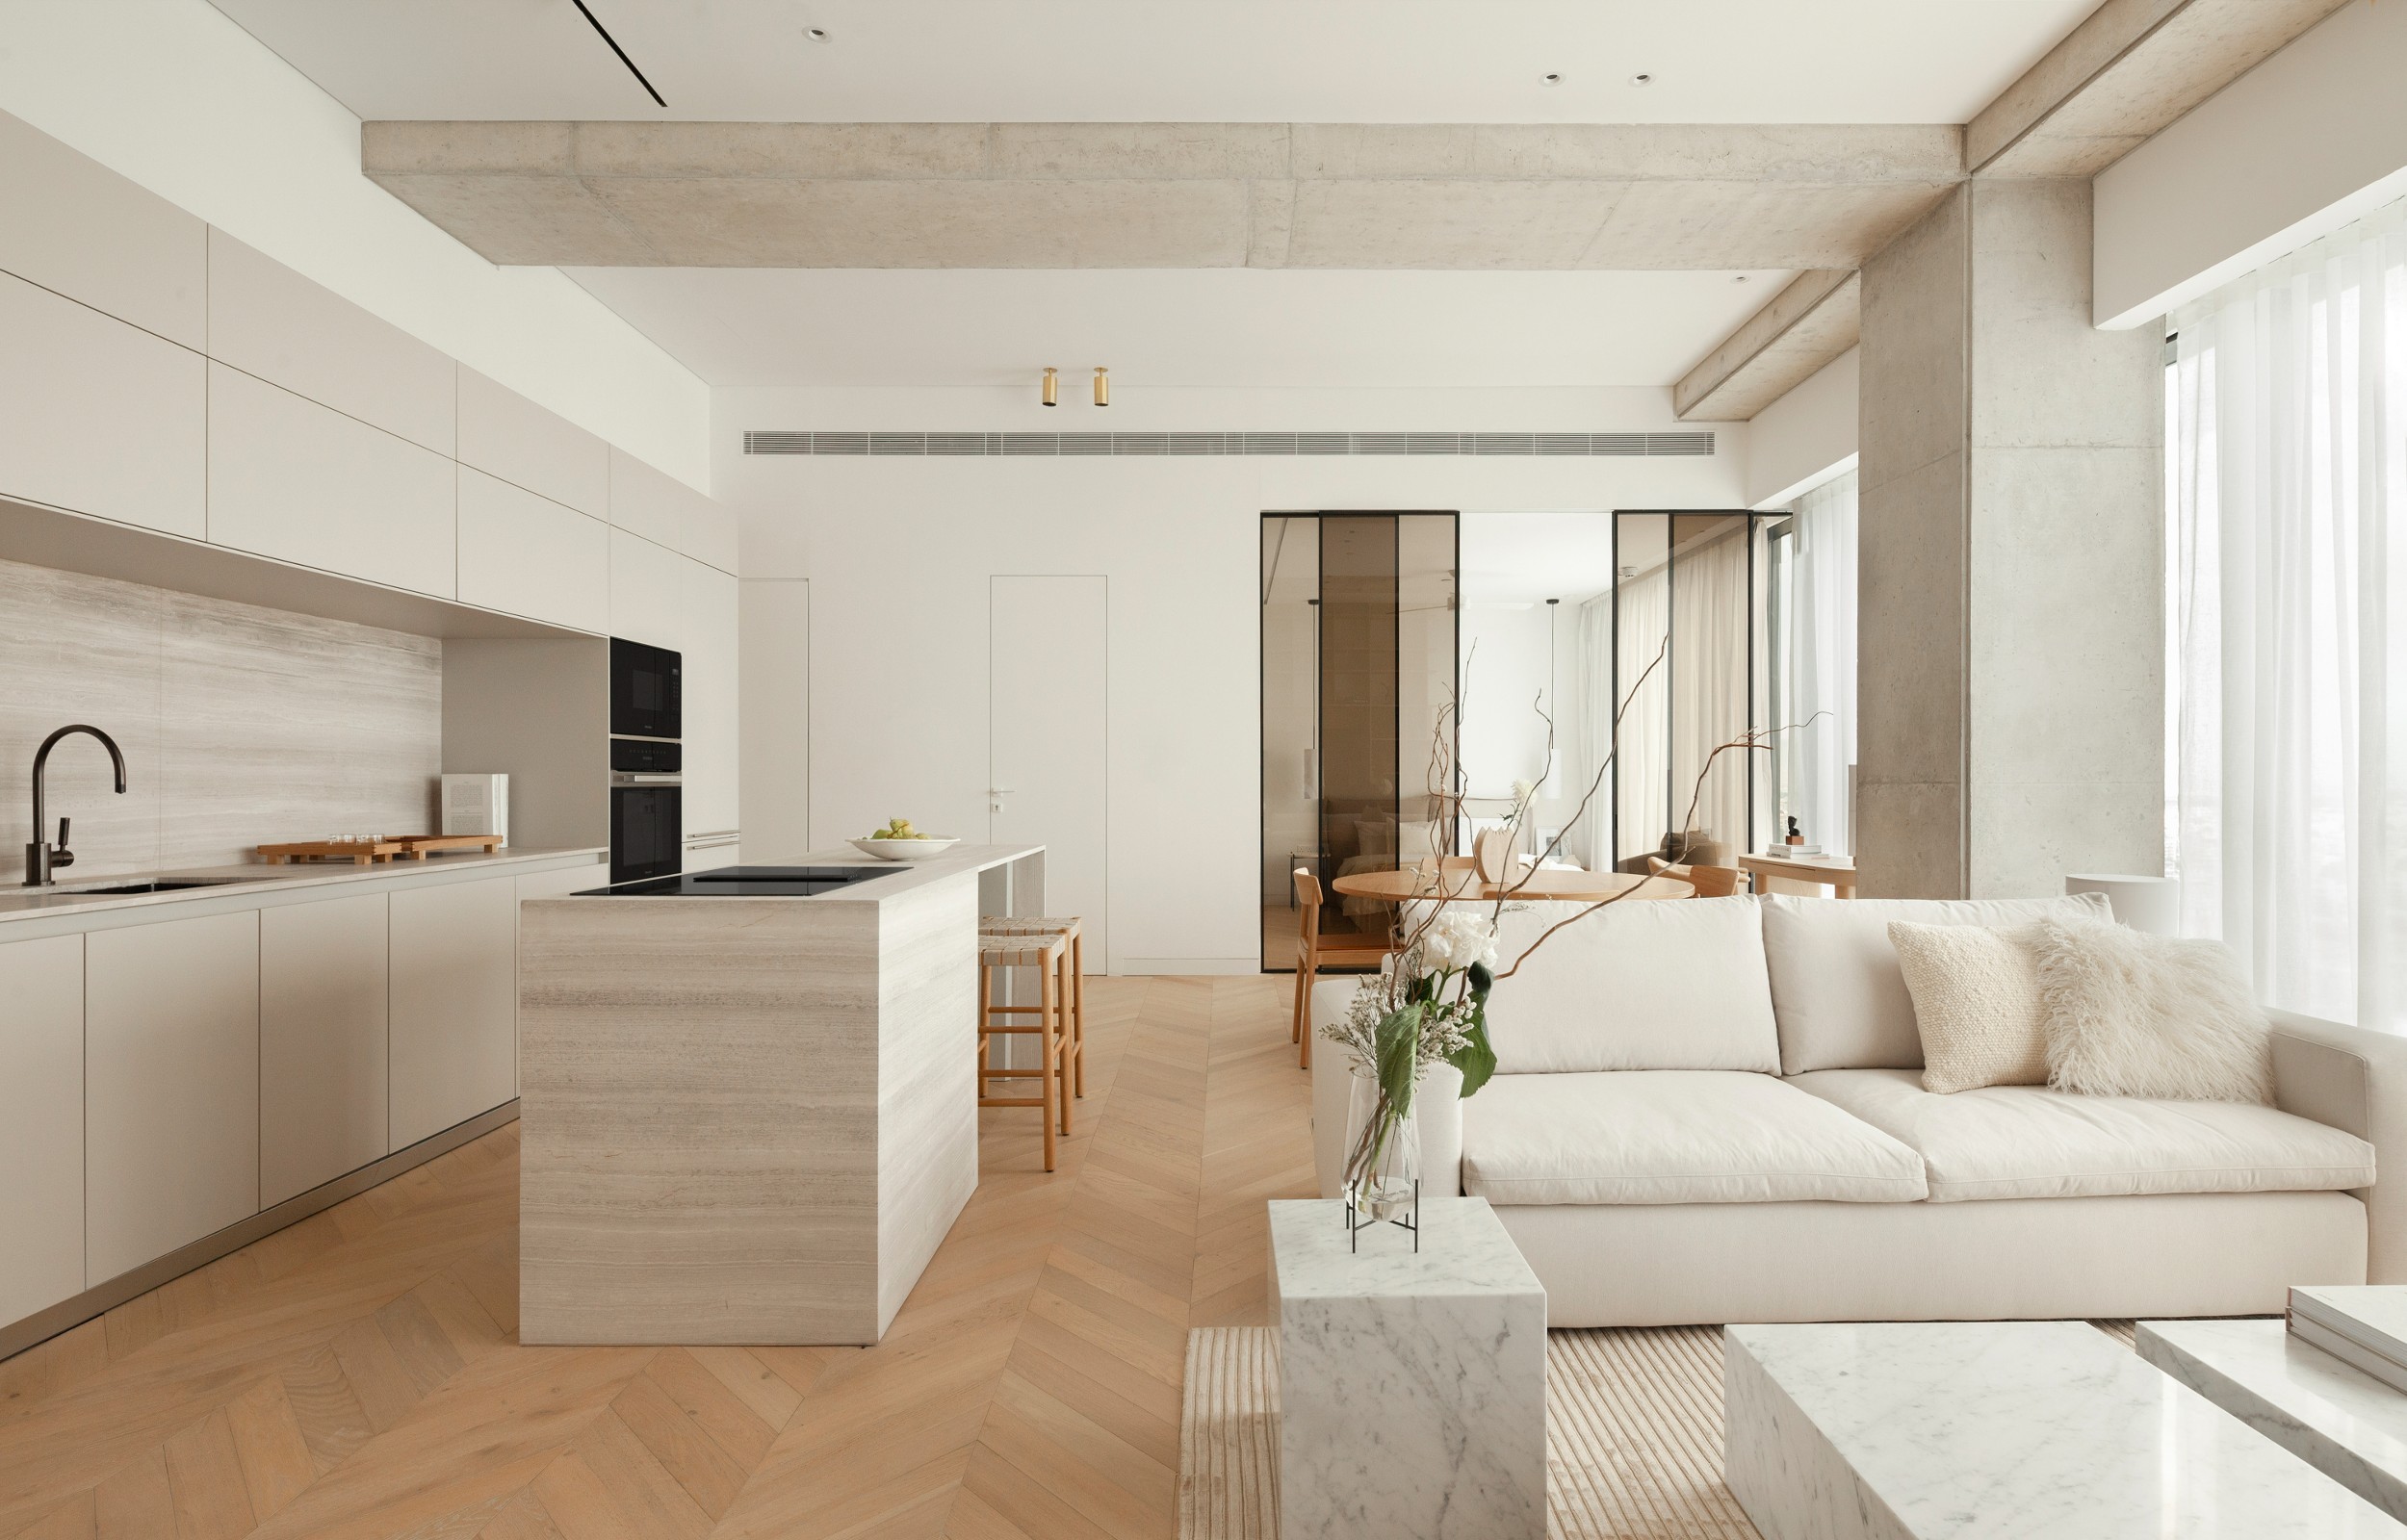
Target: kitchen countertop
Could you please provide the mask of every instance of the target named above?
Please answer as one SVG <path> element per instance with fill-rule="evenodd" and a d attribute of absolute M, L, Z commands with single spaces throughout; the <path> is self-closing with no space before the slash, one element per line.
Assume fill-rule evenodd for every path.
<path fill-rule="evenodd" d="M 1043 845 L 1003 845 L 962 842 L 926 860 L 895 861 L 872 857 L 849 846 L 819 850 L 773 860 L 741 861 L 742 868 L 876 868 L 880 876 L 863 880 L 827 892 L 789 897 L 822 902 L 875 901 L 897 897 L 946 878 L 982 872 L 1044 854 Z M 722 893 L 695 892 L 568 895 L 573 900 L 608 898 L 612 904 L 682 903 L 698 898 L 717 903 L 734 899 L 774 897 L 784 901 L 789 895 L 730 891 Z"/>
<path fill-rule="evenodd" d="M 0 929 L 12 921 L 68 916 L 324 886 L 410 877 L 460 870 L 493 870 L 575 857 L 606 857 L 604 847 L 550 849 L 506 849 L 497 852 L 431 856 L 422 860 L 401 860 L 365 865 L 325 863 L 276 865 L 258 863 L 158 871 L 70 876 L 54 887 L 36 889 L 14 886 L 0 888 Z M 163 892 L 116 894 L 74 890 L 80 887 L 114 886 L 163 881 L 189 881 L 207 885 Z"/>

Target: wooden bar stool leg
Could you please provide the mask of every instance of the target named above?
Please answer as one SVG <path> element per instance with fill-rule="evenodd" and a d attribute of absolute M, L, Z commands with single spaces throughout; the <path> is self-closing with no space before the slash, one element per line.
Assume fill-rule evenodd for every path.
<path fill-rule="evenodd" d="M 1072 978 L 1074 994 L 1073 1016 L 1074 1065 L 1074 1094 L 1081 1098 L 1084 1094 L 1084 976 L 1081 934 L 1073 937 L 1071 952 Z"/>
<path fill-rule="evenodd" d="M 1078 1037 L 1069 1007 L 1076 993 L 1069 980 L 1069 943 L 1062 943 L 1062 961 L 1053 964 L 1062 974 L 1062 983 L 1054 991 L 1054 1003 L 1062 1007 L 1062 1067 L 1058 1071 L 1062 1082 L 1062 1134 L 1069 1134 L 1069 1104 L 1073 1098 L 1068 1087 L 1078 1066 Z"/>
<path fill-rule="evenodd" d="M 979 965 L 976 1045 L 974 1051 L 974 1065 L 978 1076 L 975 1087 L 976 1096 L 982 1100 L 987 1094 L 989 1081 L 986 1072 L 990 1065 L 988 1028 L 992 1022 L 992 990 L 993 969 L 981 960 Z"/>
<path fill-rule="evenodd" d="M 1043 1143 L 1044 1169 L 1049 1172 L 1056 1168 L 1057 1085 L 1059 1074 L 1059 1044 L 1054 1024 L 1055 975 L 1052 969 L 1040 967 L 1038 971 L 1040 995 L 1040 1042 L 1043 1052 L 1040 1065 L 1044 1117 Z"/>

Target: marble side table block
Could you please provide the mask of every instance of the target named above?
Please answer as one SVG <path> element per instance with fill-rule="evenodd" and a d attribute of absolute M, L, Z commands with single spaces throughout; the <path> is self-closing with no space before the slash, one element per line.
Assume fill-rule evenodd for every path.
<path fill-rule="evenodd" d="M 1725 1480 L 1766 1540 L 1963 1540 L 2045 1536 L 2049 1540 L 2343 1540 L 2407 1536 L 2407 1528 L 2088 1324 L 2068 1322 L 1738 1325 L 1725 1328 Z"/>
<path fill-rule="evenodd" d="M 1419 1253 L 1408 1232 L 1385 1223 L 1364 1229 L 1351 1253 L 1339 1201 L 1272 1201 L 1272 1298 L 1281 1352 L 1282 1529 L 1287 1536 L 1329 1540 L 1542 1540 L 1546 1530 L 1545 1294 L 1484 1198 L 1424 1198 Z"/>
<path fill-rule="evenodd" d="M 2288 1332 L 2280 1320 L 2144 1322 L 2137 1329 L 2137 1348 L 2151 1363 L 2389 1514 L 2407 1521 L 2407 1396 Z"/>

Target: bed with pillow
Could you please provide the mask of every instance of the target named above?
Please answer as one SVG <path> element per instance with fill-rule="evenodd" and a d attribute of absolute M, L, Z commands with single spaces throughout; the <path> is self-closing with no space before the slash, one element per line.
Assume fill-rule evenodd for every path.
<path fill-rule="evenodd" d="M 2097 895 L 2033 901 L 1848 901 L 1771 896 L 1616 905 L 1561 931 L 1490 996 L 1489 1026 L 1499 1072 L 1472 1098 L 1439 1065 L 1417 1100 L 1425 1191 L 1486 1196 L 1547 1289 L 1551 1325 L 2215 1316 L 2280 1312 L 2289 1285 L 2407 1281 L 2407 1194 L 2376 1184 L 2382 1163 L 2407 1174 L 2407 1040 L 2256 1009 L 2213 943 L 2161 941 L 2116 927 Z M 1315 1141 L 1323 1194 L 1333 1196 L 1350 1071 L 1342 1053 L 1321 1052 L 1313 1064 Z M 1510 962 L 1566 910 L 1538 904 L 1503 917 L 1499 950 Z M 1313 992 L 1316 1026 L 1341 1016 L 1355 982 L 1330 979 Z"/>

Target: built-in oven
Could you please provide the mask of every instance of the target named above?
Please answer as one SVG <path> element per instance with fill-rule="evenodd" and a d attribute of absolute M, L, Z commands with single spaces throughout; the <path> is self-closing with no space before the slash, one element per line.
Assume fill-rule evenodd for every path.
<path fill-rule="evenodd" d="M 649 738 L 675 739 L 682 737 L 682 660 L 680 653 L 621 638 L 610 639 L 610 733 Z"/>
<path fill-rule="evenodd" d="M 610 742 L 610 880 L 612 884 L 676 875 L 683 871 L 682 747 L 679 743 L 614 737 Z"/>

